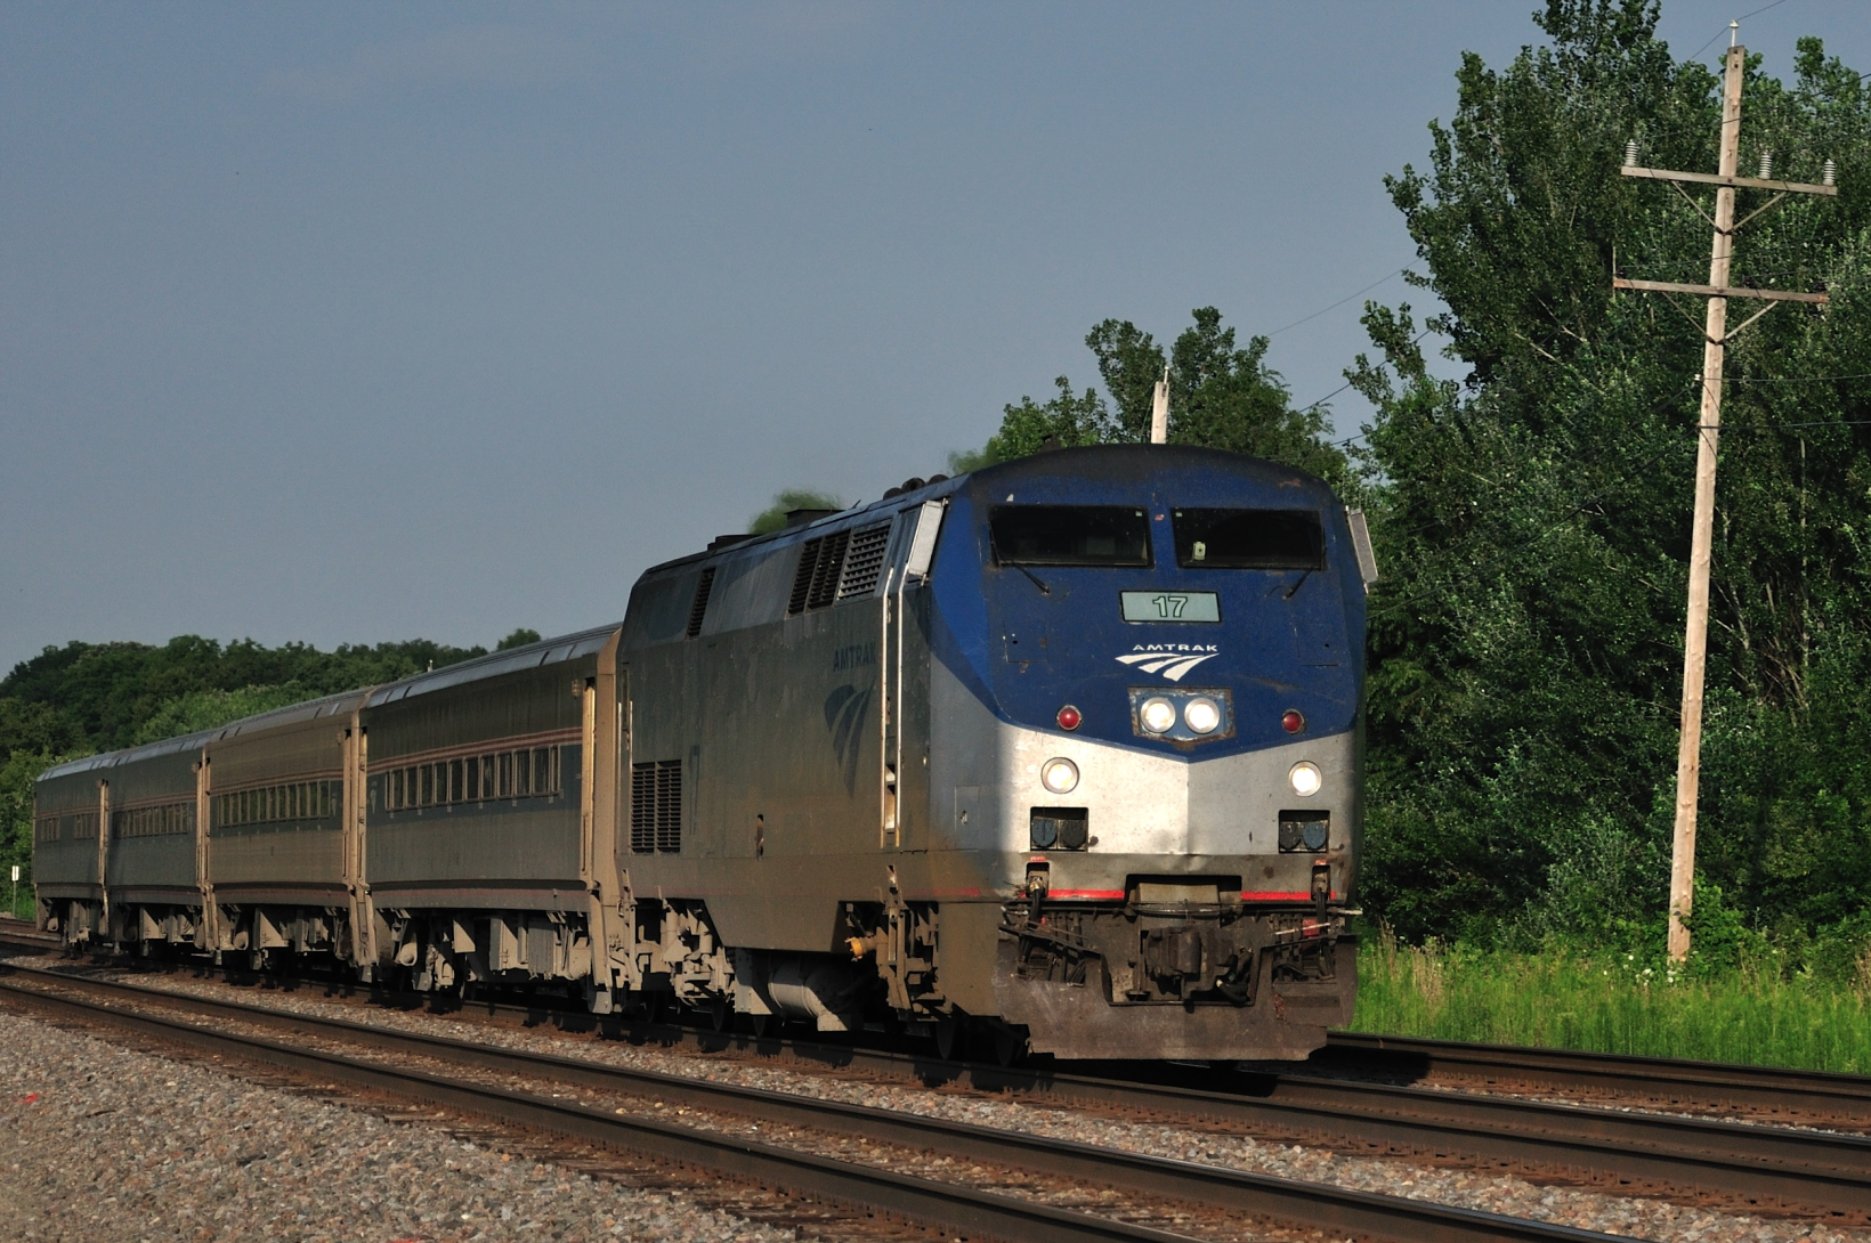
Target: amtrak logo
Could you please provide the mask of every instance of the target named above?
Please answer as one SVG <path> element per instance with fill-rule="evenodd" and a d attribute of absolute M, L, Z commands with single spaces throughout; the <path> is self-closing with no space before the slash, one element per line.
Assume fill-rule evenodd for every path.
<path fill-rule="evenodd" d="M 823 703 L 823 713 L 839 762 L 848 794 L 854 792 L 860 751 L 864 736 L 863 728 L 872 696 L 872 686 L 859 691 L 855 685 L 846 684 L 834 688 Z"/>
<path fill-rule="evenodd" d="M 1115 658 L 1121 663 L 1144 672 L 1161 676 L 1171 683 L 1179 682 L 1197 666 L 1219 654 L 1217 645 L 1151 644 L 1137 646 L 1132 652 Z"/>

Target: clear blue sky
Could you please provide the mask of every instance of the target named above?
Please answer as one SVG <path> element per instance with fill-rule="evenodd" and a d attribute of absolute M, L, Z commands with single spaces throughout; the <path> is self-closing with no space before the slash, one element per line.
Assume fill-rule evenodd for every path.
<path fill-rule="evenodd" d="M 1529 0 L 1310 3 L 227 4 L 6 2 L 0 21 L 0 671 L 68 639 L 161 642 L 178 633 L 328 646 L 411 638 L 490 645 L 519 625 L 555 633 L 620 617 L 637 573 L 744 525 L 781 488 L 812 485 L 856 502 L 986 440 L 1007 402 L 1096 378 L 1083 335 L 1108 315 L 1171 339 L 1197 306 L 1215 304 L 1245 339 L 1346 302 L 1274 337 L 1270 360 L 1302 404 L 1330 394 L 1361 347 L 1357 291 L 1394 303 L 1411 295 L 1394 273 L 1415 256 L 1380 178 L 1427 157 L 1427 122 L 1451 115 L 1461 50 L 1501 66 L 1536 36 Z M 1785 77 L 1797 36 L 1816 33 L 1852 65 L 1871 69 L 1871 24 L 1861 0 L 1665 1 L 1664 32 L 1678 54 L 1718 58 L 1728 18 L 1751 12 L 1742 39 Z M 1332 403 L 1340 430 L 1355 434 L 1364 410 L 1346 393 Z"/>

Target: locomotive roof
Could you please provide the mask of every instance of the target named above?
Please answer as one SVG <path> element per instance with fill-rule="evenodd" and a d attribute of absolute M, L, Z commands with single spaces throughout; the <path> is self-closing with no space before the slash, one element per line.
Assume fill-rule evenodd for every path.
<path fill-rule="evenodd" d="M 1146 478 L 1165 469 L 1202 469 L 1226 464 L 1234 472 L 1251 476 L 1270 487 L 1295 482 L 1329 495 L 1329 485 L 1310 473 L 1266 459 L 1216 449 L 1185 445 L 1106 444 L 1053 449 L 981 468 L 968 474 L 944 477 L 775 532 L 692 553 L 649 567 L 641 577 L 646 580 L 708 558 L 739 554 L 762 546 L 809 538 L 822 528 L 861 523 L 865 514 L 875 510 L 904 508 L 964 490 L 974 492 L 1028 478 L 1055 478 L 1066 474 L 1095 483 L 1115 483 Z"/>
<path fill-rule="evenodd" d="M 796 539 L 809 538 L 821 529 L 856 521 L 864 514 L 880 509 L 893 510 L 952 493 L 971 475 L 940 478 L 915 489 L 898 492 L 871 502 L 855 504 L 843 510 L 832 511 L 819 518 L 758 536 L 751 536 L 675 558 L 649 567 L 641 574 L 641 579 L 649 579 L 705 559 L 735 555 Z"/>
<path fill-rule="evenodd" d="M 1091 482 L 1121 482 L 1144 479 L 1168 469 L 1197 470 L 1225 466 L 1234 474 L 1248 476 L 1272 486 L 1293 480 L 1326 489 L 1326 483 L 1307 472 L 1271 460 L 1220 450 L 1188 445 L 1090 445 L 1049 451 L 986 467 L 961 478 L 974 490 L 1018 479 L 1069 475 Z"/>

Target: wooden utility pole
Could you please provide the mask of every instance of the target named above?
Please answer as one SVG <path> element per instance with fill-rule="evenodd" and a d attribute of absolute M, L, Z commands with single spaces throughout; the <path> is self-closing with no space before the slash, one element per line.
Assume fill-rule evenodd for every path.
<path fill-rule="evenodd" d="M 1763 154 L 1759 178 L 1738 177 L 1740 116 L 1745 48 L 1734 41 L 1739 23 L 1731 23 L 1731 44 L 1726 57 L 1718 170 L 1716 176 L 1637 167 L 1635 143 L 1628 145 L 1622 175 L 1669 181 L 1681 192 L 1682 183 L 1716 186 L 1711 263 L 1707 286 L 1614 278 L 1614 288 L 1656 292 L 1698 294 L 1707 298 L 1691 555 L 1689 573 L 1675 819 L 1668 917 L 1668 953 L 1675 962 L 1687 958 L 1691 939 L 1685 920 L 1692 909 L 1696 826 L 1716 470 L 1725 344 L 1734 334 L 1726 330 L 1727 299 L 1737 297 L 1766 300 L 1768 304 L 1734 331 L 1744 330 L 1780 300 L 1825 304 L 1827 295 L 1728 287 L 1735 232 L 1735 199 L 1737 188 L 1772 190 L 1776 196 L 1741 223 L 1745 224 L 1789 193 L 1837 194 L 1835 186 L 1770 180 L 1770 155 Z"/>
<path fill-rule="evenodd" d="M 1166 444 L 1167 424 L 1169 409 L 1169 367 L 1166 363 L 1162 377 L 1156 384 L 1153 393 L 1153 405 L 1150 444 Z"/>

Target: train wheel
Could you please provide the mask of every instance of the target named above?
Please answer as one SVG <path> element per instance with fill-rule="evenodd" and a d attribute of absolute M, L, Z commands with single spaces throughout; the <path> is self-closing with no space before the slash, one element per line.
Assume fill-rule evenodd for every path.
<path fill-rule="evenodd" d="M 937 1018 L 934 1025 L 933 1036 L 938 1057 L 945 1061 L 955 1060 L 960 1050 L 964 1025 L 963 1020 L 954 1014 L 944 1014 Z"/>
<path fill-rule="evenodd" d="M 1023 1030 L 997 1021 L 993 1021 L 988 1024 L 986 1032 L 995 1062 L 1001 1067 L 1009 1067 L 1022 1059 L 1028 1051 L 1028 1038 Z"/>

